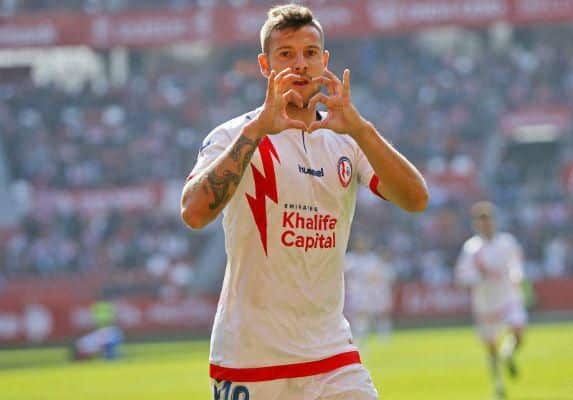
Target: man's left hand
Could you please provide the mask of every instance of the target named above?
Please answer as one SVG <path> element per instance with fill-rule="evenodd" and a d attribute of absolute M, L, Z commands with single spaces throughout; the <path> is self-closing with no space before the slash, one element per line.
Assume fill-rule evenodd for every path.
<path fill-rule="evenodd" d="M 309 127 L 309 132 L 324 128 L 332 130 L 337 133 L 346 134 L 353 136 L 362 130 L 368 124 L 356 109 L 351 101 L 350 78 L 350 70 L 345 68 L 342 81 L 332 72 L 326 69 L 323 76 L 314 78 L 313 81 L 318 82 L 327 88 L 328 94 L 318 93 L 309 100 L 308 109 L 314 109 L 319 102 L 326 106 L 328 113 L 325 119 L 313 122 Z"/>

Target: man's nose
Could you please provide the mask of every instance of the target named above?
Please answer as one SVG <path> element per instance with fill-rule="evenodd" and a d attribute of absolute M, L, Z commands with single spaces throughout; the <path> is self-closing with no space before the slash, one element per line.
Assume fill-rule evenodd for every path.
<path fill-rule="evenodd" d="M 307 62 L 304 56 L 304 54 L 300 53 L 302 54 L 298 54 L 294 62 L 293 69 L 295 73 L 300 74 L 306 73 L 307 67 Z"/>

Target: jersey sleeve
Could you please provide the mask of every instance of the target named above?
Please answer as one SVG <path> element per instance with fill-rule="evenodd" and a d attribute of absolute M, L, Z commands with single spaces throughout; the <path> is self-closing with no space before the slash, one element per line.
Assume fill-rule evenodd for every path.
<path fill-rule="evenodd" d="M 369 188 L 374 194 L 383 199 L 385 198 L 378 192 L 377 187 L 379 182 L 379 178 L 375 173 L 365 154 L 363 152 L 357 144 L 356 147 L 356 166 L 357 170 L 358 182 L 362 185 Z"/>
<path fill-rule="evenodd" d="M 508 264 L 509 276 L 511 281 L 517 284 L 521 283 L 524 277 L 523 260 L 523 252 L 521 247 L 515 238 L 511 236 L 511 251 L 509 257 Z"/>
<path fill-rule="evenodd" d="M 481 280 L 481 276 L 474 263 L 474 254 L 468 250 L 468 244 L 466 243 L 463 247 L 455 267 L 455 281 L 459 284 L 463 286 L 472 286 Z"/>
<path fill-rule="evenodd" d="M 232 141 L 232 137 L 226 129 L 220 128 L 216 128 L 207 135 L 204 140 L 199 151 L 196 163 L 187 178 L 187 180 L 200 173 L 206 168 L 229 146 Z"/>

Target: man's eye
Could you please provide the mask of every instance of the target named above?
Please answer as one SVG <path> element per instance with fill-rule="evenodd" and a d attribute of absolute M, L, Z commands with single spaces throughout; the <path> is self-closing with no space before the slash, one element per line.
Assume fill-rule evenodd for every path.
<path fill-rule="evenodd" d="M 284 52 L 280 52 L 280 56 L 284 57 L 288 57 L 290 54 L 290 52 L 288 51 L 282 51 Z"/>

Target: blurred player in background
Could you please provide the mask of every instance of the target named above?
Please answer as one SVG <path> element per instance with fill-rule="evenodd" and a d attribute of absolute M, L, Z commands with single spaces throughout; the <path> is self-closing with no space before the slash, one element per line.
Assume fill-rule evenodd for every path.
<path fill-rule="evenodd" d="M 363 235 L 357 235 L 352 242 L 351 250 L 347 253 L 345 261 L 346 267 L 346 282 L 348 301 L 348 312 L 354 335 L 363 352 L 365 349 L 367 334 L 376 333 L 383 339 L 388 339 L 392 325 L 391 315 L 392 311 L 392 286 L 395 279 L 395 273 L 389 261 L 384 257 L 382 252 L 374 251 L 372 240 Z"/>
<path fill-rule="evenodd" d="M 350 99 L 350 71 L 345 69 L 342 80 L 327 69 L 330 54 L 324 48 L 324 34 L 321 26 L 308 8 L 296 4 L 272 8 L 261 30 L 261 53 L 258 58 L 260 70 L 267 80 L 266 97 L 263 106 L 219 126 L 207 136 L 182 193 L 182 217 L 191 228 L 202 228 L 222 212 L 228 262 L 211 339 L 210 372 L 215 399 L 285 400 L 306 399 L 375 400 L 378 396 L 369 373 L 362 365 L 347 322 L 343 315 L 344 287 L 344 260 L 359 184 L 370 187 L 373 192 L 406 210 L 416 212 L 426 208 L 428 195 L 424 180 L 416 168 L 391 146 L 355 108 Z M 324 104 L 328 112 L 317 112 L 317 103 Z"/>
<path fill-rule="evenodd" d="M 490 368 L 494 384 L 496 395 L 501 398 L 505 397 L 505 390 L 499 366 L 503 360 L 511 377 L 518 376 L 514 356 L 522 341 L 523 330 L 527 321 L 527 315 L 524 307 L 521 286 L 523 278 L 523 264 L 522 250 L 515 237 L 508 233 L 497 232 L 494 207 L 490 202 L 478 202 L 471 207 L 471 215 L 474 228 L 477 234 L 466 241 L 456 266 L 456 278 L 459 283 L 471 289 L 473 312 L 479 334 L 488 351 Z M 503 332 L 509 327 L 509 334 L 504 337 Z"/>
<path fill-rule="evenodd" d="M 72 356 L 74 360 L 84 360 L 96 358 L 102 358 L 106 360 L 112 360 L 118 358 L 120 347 L 123 341 L 123 332 L 116 324 L 116 309 L 113 302 L 105 299 L 103 299 L 91 304 L 90 311 L 93 320 L 96 326 L 95 330 L 81 337 L 74 342 Z"/>

